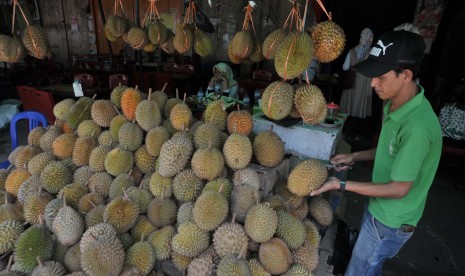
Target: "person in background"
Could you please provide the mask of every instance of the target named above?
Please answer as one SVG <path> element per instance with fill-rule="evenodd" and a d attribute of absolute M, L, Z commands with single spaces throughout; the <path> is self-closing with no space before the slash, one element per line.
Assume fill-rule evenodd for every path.
<path fill-rule="evenodd" d="M 430 103 L 425 97 L 423 87 L 415 82 L 420 72 L 425 44 L 422 36 L 406 31 L 392 31 L 382 35 L 366 60 L 354 66 L 355 70 L 372 79 L 371 85 L 380 98 L 387 101 L 384 111 L 384 118 L 378 144 L 375 149 L 347 154 L 338 154 L 331 158 L 330 163 L 341 166 L 336 170 L 345 170 L 356 161 L 374 160 L 372 182 L 344 181 L 331 177 L 317 190 L 310 194 L 314 196 L 329 190 L 351 191 L 369 197 L 369 202 L 364 214 L 360 231 L 345 275 L 382 275 L 382 267 L 385 260 L 394 257 L 402 247 L 412 236 L 423 213 L 428 192 L 433 181 L 440 159 L 442 147 L 442 135 L 440 123 Z"/>
<path fill-rule="evenodd" d="M 217 89 L 219 89 L 222 95 L 225 96 L 230 97 L 236 100 L 240 99 L 239 98 L 238 89 L 238 84 L 236 80 L 234 80 L 233 75 L 232 69 L 225 63 L 217 63 L 213 68 L 213 76 L 210 81 L 208 85 L 207 89 L 211 91 Z"/>
<path fill-rule="evenodd" d="M 346 113 L 349 115 L 346 129 L 350 132 L 350 136 L 354 136 L 355 140 L 359 140 L 362 138 L 362 134 L 366 136 L 370 136 L 370 134 L 365 132 L 369 132 L 374 128 L 368 126 L 364 119 L 372 116 L 372 104 L 373 90 L 371 87 L 371 78 L 365 76 L 352 70 L 353 66 L 368 58 L 373 40 L 373 32 L 368 28 L 364 28 L 360 34 L 359 44 L 353 48 L 348 52 L 342 68 L 345 71 L 351 71 L 347 73 L 350 80 L 346 82 L 348 86 L 342 92 L 340 107 L 340 112 Z"/>
<path fill-rule="evenodd" d="M 357 72 L 355 76 L 355 80 L 352 88 L 344 89 L 342 95 L 340 105 L 340 111 L 344 112 L 353 117 L 364 118 L 372 115 L 372 89 L 370 85 L 372 79 Z M 362 30 L 360 37 L 359 44 L 350 50 L 347 55 L 342 69 L 345 71 L 351 70 L 356 64 L 368 58 L 373 40 L 373 33 L 368 27 Z"/>

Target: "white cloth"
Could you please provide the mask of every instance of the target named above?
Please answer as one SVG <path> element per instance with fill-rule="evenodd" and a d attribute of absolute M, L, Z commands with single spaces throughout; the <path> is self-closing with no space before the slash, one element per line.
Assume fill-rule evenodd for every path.
<path fill-rule="evenodd" d="M 439 119 L 442 129 L 443 133 L 443 137 L 447 137 L 451 138 L 455 140 L 465 140 L 465 107 L 459 108 L 456 103 L 446 105 L 440 110 Z"/>

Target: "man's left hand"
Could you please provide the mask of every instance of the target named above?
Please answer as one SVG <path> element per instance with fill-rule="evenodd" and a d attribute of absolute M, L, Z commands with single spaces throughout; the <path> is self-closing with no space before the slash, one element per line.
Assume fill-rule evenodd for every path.
<path fill-rule="evenodd" d="M 327 191 L 331 190 L 335 190 L 339 189 L 340 184 L 340 180 L 338 178 L 334 177 L 329 177 L 325 183 L 318 189 L 310 193 L 310 196 L 315 196 Z"/>

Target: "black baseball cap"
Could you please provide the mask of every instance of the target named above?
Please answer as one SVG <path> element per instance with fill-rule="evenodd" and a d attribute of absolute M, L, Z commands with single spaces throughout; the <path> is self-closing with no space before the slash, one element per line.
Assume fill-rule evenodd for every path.
<path fill-rule="evenodd" d="M 363 75 L 371 78 L 378 77 L 400 66 L 420 67 L 426 45 L 423 39 L 420 35 L 404 30 L 398 31 L 391 31 L 381 35 L 375 46 L 373 46 L 368 58 L 352 67 L 353 69 L 359 72 Z"/>

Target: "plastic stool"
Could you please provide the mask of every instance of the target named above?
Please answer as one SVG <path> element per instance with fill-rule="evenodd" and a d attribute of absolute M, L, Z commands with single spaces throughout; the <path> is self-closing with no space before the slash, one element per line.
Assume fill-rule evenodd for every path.
<path fill-rule="evenodd" d="M 18 121 L 24 119 L 28 119 L 29 131 L 36 127 L 41 123 L 43 127 L 47 127 L 47 119 L 42 113 L 34 111 L 25 111 L 17 114 L 13 117 L 10 123 L 10 131 L 12 146 L 13 151 L 18 145 L 18 141 L 16 125 Z M 10 164 L 8 160 L 7 160 L 0 163 L 0 168 L 8 168 Z"/>

